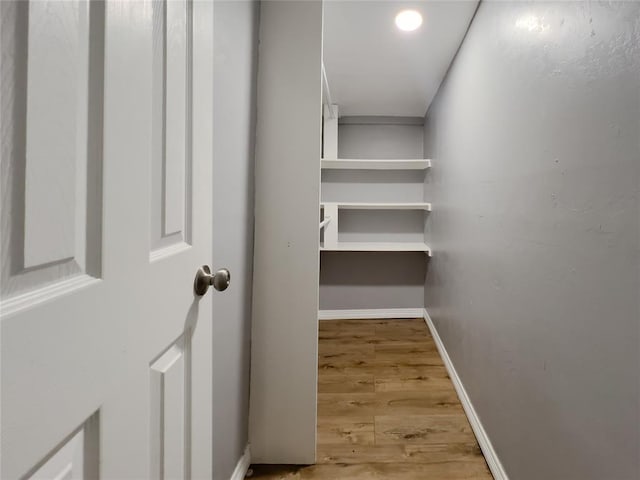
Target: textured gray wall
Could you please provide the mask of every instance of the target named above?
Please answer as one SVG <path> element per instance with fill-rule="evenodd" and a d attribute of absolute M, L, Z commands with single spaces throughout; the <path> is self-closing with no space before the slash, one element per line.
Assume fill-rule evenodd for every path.
<path fill-rule="evenodd" d="M 425 255 L 420 253 L 323 252 L 321 256 L 320 283 L 320 310 L 403 308 L 423 308 L 423 300 Z M 341 170 L 322 172 L 322 201 L 385 202 L 422 202 L 425 176 L 423 171 L 390 171 Z M 419 125 L 367 125 L 349 124 L 339 126 L 338 139 L 339 158 L 397 158 L 402 159 L 423 158 L 423 127 Z M 341 229 L 340 240 L 363 241 L 422 241 L 425 213 L 421 212 L 400 212 L 346 211 L 340 214 Z"/>
<path fill-rule="evenodd" d="M 255 94 L 258 13 L 258 2 L 240 1 L 215 1 L 214 6 L 215 61 L 214 74 L 214 152 L 213 267 L 228 266 L 232 274 L 232 286 L 222 294 L 213 294 L 213 347 L 214 363 L 213 378 L 214 440 L 213 463 L 215 480 L 229 479 L 238 460 L 243 453 L 248 439 L 248 418 L 253 242 Z"/>
<path fill-rule="evenodd" d="M 345 124 L 339 125 L 338 136 L 338 158 L 387 159 L 391 158 L 404 159 L 423 158 L 423 128 L 419 125 L 398 125 Z"/>
<path fill-rule="evenodd" d="M 640 136 L 640 2 L 565 2 L 561 3 L 483 2 L 427 117 L 425 146 L 434 163 L 427 185 L 436 205 L 427 228 L 436 255 L 428 264 L 425 297 L 427 308 L 511 480 L 630 480 L 640 478 L 640 373 L 639 234 Z"/>
<path fill-rule="evenodd" d="M 398 252 L 324 252 L 321 256 L 320 283 L 320 310 L 401 308 L 423 308 L 424 277 L 424 253 Z"/>

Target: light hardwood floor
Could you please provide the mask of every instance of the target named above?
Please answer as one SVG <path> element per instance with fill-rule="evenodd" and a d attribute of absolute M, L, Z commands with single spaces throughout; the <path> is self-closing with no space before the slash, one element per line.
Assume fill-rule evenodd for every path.
<path fill-rule="evenodd" d="M 254 465 L 252 478 L 267 479 L 319 479 L 326 480 L 347 479 L 354 480 L 377 479 L 400 480 L 488 480 L 492 478 L 434 342 L 423 320 L 341 320 L 320 322 L 319 345 L 318 412 L 317 465 L 304 467 Z"/>

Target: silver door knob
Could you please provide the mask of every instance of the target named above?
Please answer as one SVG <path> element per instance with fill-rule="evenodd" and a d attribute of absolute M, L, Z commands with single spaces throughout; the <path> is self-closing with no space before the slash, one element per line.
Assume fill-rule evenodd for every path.
<path fill-rule="evenodd" d="M 218 291 L 224 291 L 229 287 L 231 279 L 231 275 L 228 269 L 224 268 L 218 270 L 212 275 L 209 266 L 204 265 L 198 269 L 194 282 L 194 290 L 196 295 L 201 296 L 205 294 L 211 285 Z"/>

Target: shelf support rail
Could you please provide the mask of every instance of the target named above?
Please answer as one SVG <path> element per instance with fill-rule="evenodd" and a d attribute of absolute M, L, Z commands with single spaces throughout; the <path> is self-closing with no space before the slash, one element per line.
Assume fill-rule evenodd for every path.
<path fill-rule="evenodd" d="M 323 131 L 323 158 L 335 160 L 338 156 L 338 105 L 325 105 L 323 119 L 324 126 Z"/>
<path fill-rule="evenodd" d="M 321 66 L 322 75 L 323 97 L 323 154 L 323 158 L 328 159 L 336 159 L 338 154 L 338 148 L 337 144 L 338 134 L 338 106 L 333 103 L 330 91 L 324 63 Z"/>
<path fill-rule="evenodd" d="M 326 221 L 327 217 L 330 221 L 325 224 L 324 229 L 324 245 L 325 249 L 337 248 L 338 242 L 338 204 L 334 203 L 324 203 L 323 208 L 323 217 Z"/>
<path fill-rule="evenodd" d="M 334 105 L 332 99 L 325 67 L 322 61 L 321 67 L 322 77 L 322 81 L 324 96 L 324 104 L 329 107 L 331 107 Z M 336 118 L 334 115 L 338 116 L 336 111 L 335 114 L 331 108 L 329 114 L 332 119 Z"/>

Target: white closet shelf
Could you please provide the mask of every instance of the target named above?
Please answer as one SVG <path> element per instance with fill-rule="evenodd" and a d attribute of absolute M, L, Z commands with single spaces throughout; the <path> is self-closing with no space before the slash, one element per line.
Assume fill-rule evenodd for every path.
<path fill-rule="evenodd" d="M 338 209 L 349 210 L 418 210 L 431 211 L 431 204 L 429 203 L 416 202 L 404 203 L 392 203 L 370 202 L 322 202 L 320 206 L 323 208 L 326 206 L 335 205 Z"/>
<path fill-rule="evenodd" d="M 431 250 L 425 243 L 419 242 L 338 242 L 336 246 L 326 248 L 322 243 L 319 250 L 324 251 L 337 251 L 370 252 L 423 252 L 431 256 Z"/>
<path fill-rule="evenodd" d="M 360 169 L 365 170 L 424 170 L 431 167 L 431 160 L 427 159 L 321 159 L 321 169 L 349 169 L 356 170 Z"/>

